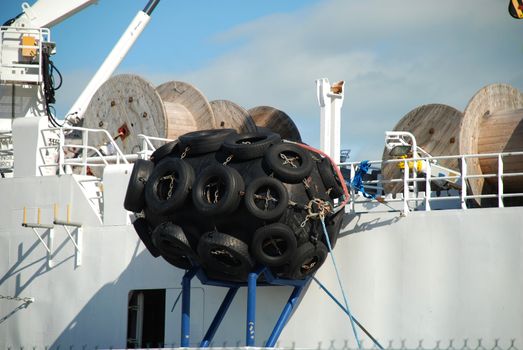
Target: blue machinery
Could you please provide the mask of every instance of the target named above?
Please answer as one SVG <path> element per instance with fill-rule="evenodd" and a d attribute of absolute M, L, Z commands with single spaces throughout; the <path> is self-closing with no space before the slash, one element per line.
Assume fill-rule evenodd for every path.
<path fill-rule="evenodd" d="M 190 347 L 190 316 L 191 280 L 196 276 L 202 284 L 229 288 L 229 289 L 203 339 L 200 343 L 200 347 L 209 347 L 217 330 L 225 316 L 239 288 L 246 286 L 248 287 L 247 300 L 246 334 L 246 346 L 250 347 L 255 346 L 256 304 L 256 289 L 258 285 L 258 278 L 262 275 L 266 278 L 260 285 L 266 285 L 295 286 L 277 321 L 270 336 L 266 342 L 265 347 L 274 347 L 298 300 L 304 288 L 310 280 L 309 278 L 304 280 L 293 280 L 279 279 L 273 276 L 267 268 L 261 268 L 253 272 L 249 272 L 247 284 L 238 282 L 228 282 L 212 280 L 208 278 L 201 268 L 196 267 L 186 272 L 182 280 L 182 305 L 181 328 L 181 347 Z"/>

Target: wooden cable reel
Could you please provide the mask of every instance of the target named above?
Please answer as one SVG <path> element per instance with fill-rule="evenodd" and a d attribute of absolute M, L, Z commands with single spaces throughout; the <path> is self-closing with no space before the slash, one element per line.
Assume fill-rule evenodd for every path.
<path fill-rule="evenodd" d="M 291 140 L 297 142 L 302 142 L 300 133 L 296 125 L 290 117 L 284 112 L 271 106 L 259 106 L 250 109 L 248 111 L 257 126 L 267 128 L 275 132 L 280 134 L 283 139 Z"/>
<path fill-rule="evenodd" d="M 523 95 L 518 89 L 506 84 L 491 84 L 479 90 L 469 102 L 465 110 L 463 125 L 460 134 L 460 154 L 497 153 L 516 151 L 523 151 Z M 467 160 L 467 174 L 498 174 L 498 161 L 496 156 L 491 158 L 472 158 Z M 497 177 L 469 179 L 468 183 L 471 193 L 475 195 L 488 192 L 497 194 Z M 504 172 L 523 172 L 523 156 L 512 156 L 504 159 Z M 504 192 L 523 192 L 523 177 L 505 177 L 503 180 Z"/>
<path fill-rule="evenodd" d="M 215 117 L 217 126 L 220 128 L 231 128 L 240 133 L 248 133 L 257 131 L 257 126 L 247 110 L 231 101 L 225 100 L 217 100 L 209 102 Z"/>
<path fill-rule="evenodd" d="M 398 122 L 394 129 L 413 133 L 417 140 L 418 145 L 433 156 L 440 156 L 465 154 L 497 153 L 523 151 L 523 94 L 512 86 L 505 84 L 491 84 L 479 90 L 469 102 L 463 114 L 450 106 L 434 104 L 418 107 L 410 112 Z M 497 157 L 484 157 L 480 158 L 467 158 L 467 175 L 495 175 L 487 178 L 475 178 L 467 180 L 467 195 L 478 195 L 488 193 L 497 193 L 497 187 L 498 161 Z M 503 193 L 518 193 L 523 192 L 523 177 L 519 176 L 512 177 L 508 176 L 503 179 Z M 523 172 L 523 156 L 510 156 L 503 159 L 503 173 L 518 172 Z M 382 174 L 385 179 L 401 178 L 401 171 L 396 165 L 382 165 Z M 437 164 L 462 172 L 460 160 L 440 160 Z M 392 185 L 388 184 L 384 186 L 386 193 L 395 193 L 403 189 L 403 184 Z M 389 151 L 385 149 L 383 155 L 383 160 L 390 159 Z M 488 204 L 488 201 L 474 200 L 479 203 Z"/>
<path fill-rule="evenodd" d="M 174 139 L 186 132 L 204 129 L 211 129 L 216 127 L 213 111 L 206 98 L 198 89 L 187 83 L 173 81 L 161 85 L 157 88 L 139 76 L 125 74 L 115 76 L 109 79 L 97 90 L 85 112 L 83 126 L 87 128 L 100 129 L 106 129 L 116 142 L 124 154 L 132 154 L 142 149 L 142 140 L 138 138 L 139 133 L 154 137 Z M 107 137 L 101 133 L 89 133 L 89 145 L 98 149 L 107 143 Z M 154 146 L 160 146 L 162 142 L 153 142 Z"/>

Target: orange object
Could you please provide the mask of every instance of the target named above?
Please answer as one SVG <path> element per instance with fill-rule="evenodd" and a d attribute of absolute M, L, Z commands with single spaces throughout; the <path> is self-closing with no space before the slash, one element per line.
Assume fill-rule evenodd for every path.
<path fill-rule="evenodd" d="M 36 38 L 35 38 L 31 36 L 22 36 L 22 46 L 24 46 L 22 49 L 22 56 L 24 57 L 31 58 L 36 57 L 37 51 L 37 45 Z"/>

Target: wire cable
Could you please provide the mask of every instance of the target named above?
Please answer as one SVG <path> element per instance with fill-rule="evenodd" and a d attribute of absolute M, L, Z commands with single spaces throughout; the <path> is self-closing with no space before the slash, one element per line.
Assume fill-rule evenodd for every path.
<path fill-rule="evenodd" d="M 329 251 L 333 265 L 334 266 L 337 278 L 342 294 L 344 300 L 345 308 L 349 316 L 350 321 L 353 333 L 355 337 L 359 350 L 362 350 L 362 345 L 354 321 L 354 319 L 350 310 L 349 305 L 348 298 L 345 292 L 339 271 L 336 262 L 333 252 L 331 244 L 325 224 L 324 220 L 322 217 L 320 220 L 321 222 L 325 238 Z"/>

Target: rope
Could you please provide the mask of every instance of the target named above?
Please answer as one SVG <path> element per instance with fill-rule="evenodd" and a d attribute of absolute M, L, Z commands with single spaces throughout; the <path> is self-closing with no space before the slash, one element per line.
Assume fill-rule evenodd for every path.
<path fill-rule="evenodd" d="M 332 248 L 328 234 L 323 217 L 322 216 L 321 221 L 323 231 L 326 241 L 336 274 L 337 278 L 343 297 L 346 311 L 348 313 L 351 325 L 359 350 L 362 350 L 361 340 L 359 338 L 357 331 L 352 314 L 350 310 L 347 296 L 343 287 L 343 284 L 341 279 Z"/>
<path fill-rule="evenodd" d="M 349 314 L 345 308 L 334 296 L 317 278 L 313 276 L 312 278 L 318 285 L 339 307 L 348 315 L 350 315 Z M 356 324 L 374 343 L 380 350 L 384 350 L 383 346 L 379 343 L 365 327 L 359 322 L 355 316 L 352 316 L 352 318 Z"/>
<path fill-rule="evenodd" d="M 358 168 L 355 173 L 354 177 L 350 185 L 352 188 L 362 193 L 362 194 L 365 198 L 372 199 L 376 199 L 376 195 L 367 193 L 364 187 L 363 182 L 363 175 L 368 173 L 370 166 L 369 162 L 366 160 L 362 160 L 358 166 Z"/>

